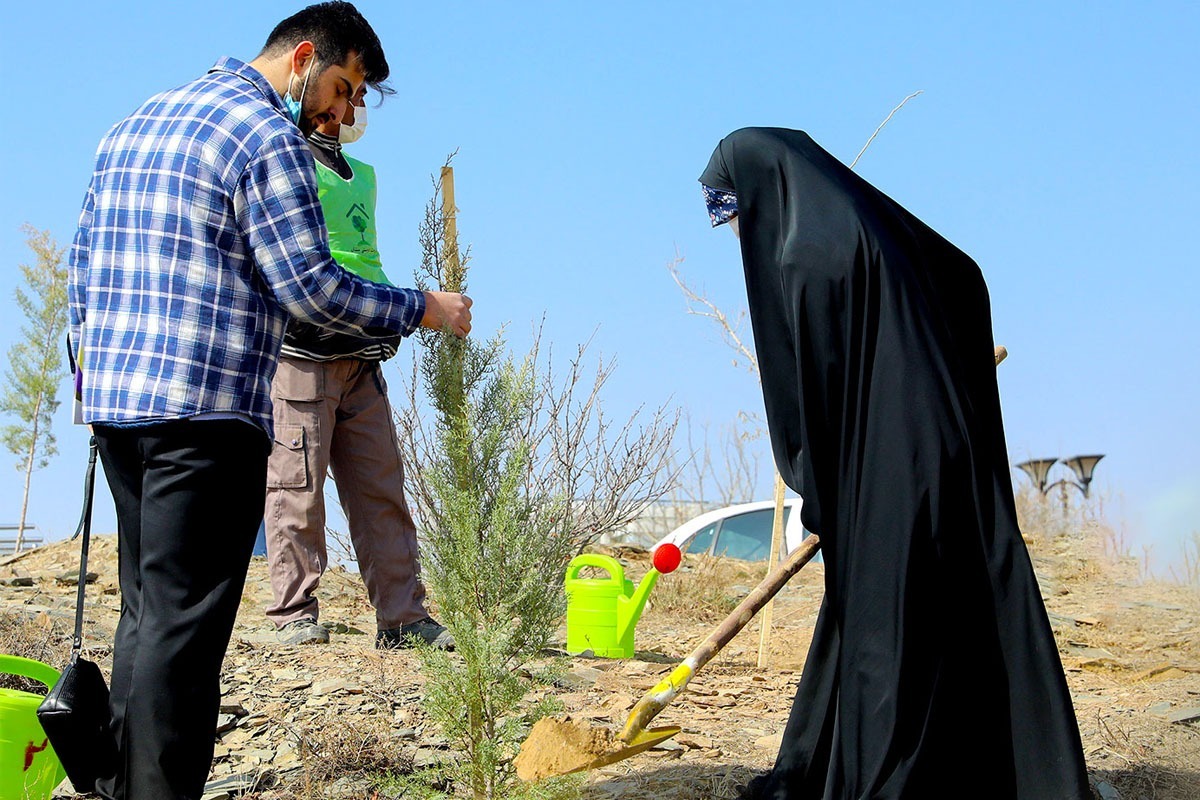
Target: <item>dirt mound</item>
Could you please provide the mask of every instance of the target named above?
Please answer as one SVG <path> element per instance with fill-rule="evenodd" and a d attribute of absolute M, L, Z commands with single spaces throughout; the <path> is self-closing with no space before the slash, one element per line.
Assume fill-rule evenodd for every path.
<path fill-rule="evenodd" d="M 540 720 L 534 725 L 514 762 L 518 777 L 526 781 L 537 781 L 550 776 L 569 773 L 580 768 L 605 755 L 621 748 L 612 731 L 566 717 L 547 717 Z"/>

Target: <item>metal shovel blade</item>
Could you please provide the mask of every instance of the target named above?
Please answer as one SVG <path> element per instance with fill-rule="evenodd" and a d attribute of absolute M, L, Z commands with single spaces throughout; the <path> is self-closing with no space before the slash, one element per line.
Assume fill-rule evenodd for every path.
<path fill-rule="evenodd" d="M 550 777 L 585 771 L 617 762 L 649 749 L 679 733 L 680 727 L 662 727 L 640 731 L 627 743 L 606 728 L 590 725 L 584 721 L 563 717 L 559 718 L 543 718 L 531 730 L 514 762 L 517 776 L 526 782 L 535 782 Z"/>
<path fill-rule="evenodd" d="M 682 729 L 677 726 L 667 726 L 648 729 L 637 734 L 632 742 L 623 745 L 618 749 L 603 755 L 579 767 L 569 770 L 566 774 L 594 769 L 620 761 L 647 750 L 679 733 Z"/>

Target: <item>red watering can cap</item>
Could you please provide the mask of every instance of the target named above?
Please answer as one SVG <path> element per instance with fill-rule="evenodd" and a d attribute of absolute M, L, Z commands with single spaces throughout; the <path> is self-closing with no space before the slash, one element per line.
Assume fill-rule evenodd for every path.
<path fill-rule="evenodd" d="M 682 555 L 679 547 L 671 543 L 664 543 L 655 550 L 653 556 L 653 566 L 659 573 L 666 574 L 672 572 L 680 565 Z"/>

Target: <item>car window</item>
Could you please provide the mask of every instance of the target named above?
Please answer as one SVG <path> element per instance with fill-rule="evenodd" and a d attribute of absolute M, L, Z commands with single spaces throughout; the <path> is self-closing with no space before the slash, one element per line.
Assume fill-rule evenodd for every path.
<path fill-rule="evenodd" d="M 774 509 L 768 508 L 732 516 L 724 520 L 718 536 L 714 554 L 739 559 L 753 561 L 769 559 L 774 517 Z M 791 509 L 785 506 L 784 513 L 784 526 Z"/>
<path fill-rule="evenodd" d="M 682 551 L 694 554 L 707 554 L 711 548 L 712 543 L 715 531 L 720 521 L 717 521 L 706 526 L 695 534 L 684 547 Z"/>

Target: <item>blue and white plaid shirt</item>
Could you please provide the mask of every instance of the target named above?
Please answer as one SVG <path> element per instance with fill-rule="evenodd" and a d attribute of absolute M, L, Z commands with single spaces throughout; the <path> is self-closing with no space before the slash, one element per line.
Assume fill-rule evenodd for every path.
<path fill-rule="evenodd" d="M 256 69 L 227 57 L 200 79 L 156 96 L 109 131 L 100 144 L 69 259 L 70 327 L 83 367 L 83 419 L 90 423 L 133 424 L 215 413 L 247 416 L 272 436 L 270 388 L 288 316 L 336 330 L 360 335 L 411 334 L 426 311 L 422 292 L 367 282 L 343 270 L 331 257 L 309 147 L 285 109 L 282 98 Z"/>

